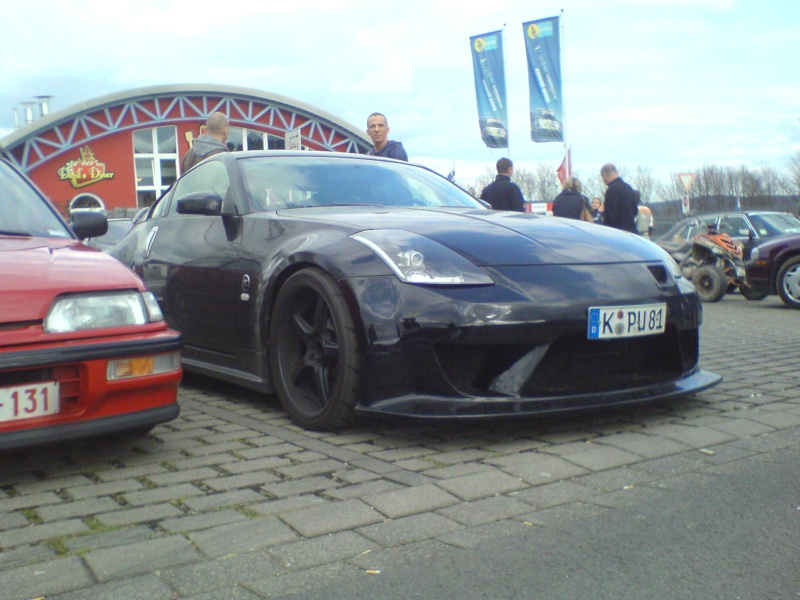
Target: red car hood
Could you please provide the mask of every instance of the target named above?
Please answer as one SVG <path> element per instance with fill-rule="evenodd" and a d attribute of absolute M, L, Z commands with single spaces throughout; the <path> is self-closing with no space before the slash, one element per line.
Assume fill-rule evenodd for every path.
<path fill-rule="evenodd" d="M 54 298 L 63 293 L 121 289 L 144 289 L 143 284 L 134 274 L 117 261 L 104 253 L 88 248 L 76 240 L 66 239 L 0 237 L 0 322 L 7 323 L 30 321 L 40 321 L 45 317 Z"/>

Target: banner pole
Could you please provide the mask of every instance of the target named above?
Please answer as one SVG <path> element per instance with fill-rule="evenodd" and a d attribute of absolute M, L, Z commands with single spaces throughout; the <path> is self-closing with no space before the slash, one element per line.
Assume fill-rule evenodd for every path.
<path fill-rule="evenodd" d="M 564 148 L 564 153 L 566 164 L 566 173 L 567 177 L 571 177 L 572 169 L 571 160 L 567 137 L 567 129 L 566 125 L 567 119 L 566 100 L 564 80 L 565 67 L 564 62 L 564 53 L 563 49 L 564 45 L 564 9 L 562 8 L 560 12 L 561 14 L 560 22 L 561 32 L 561 42 L 559 46 L 559 53 L 561 61 L 561 83 L 562 105 L 562 128 Z"/>

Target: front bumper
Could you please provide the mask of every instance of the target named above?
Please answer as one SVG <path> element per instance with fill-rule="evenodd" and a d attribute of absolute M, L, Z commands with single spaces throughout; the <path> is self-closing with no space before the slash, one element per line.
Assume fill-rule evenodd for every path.
<path fill-rule="evenodd" d="M 443 397 L 416 394 L 381 400 L 369 406 L 358 406 L 357 412 L 364 415 L 379 416 L 399 416 L 429 419 L 438 419 L 540 416 L 645 403 L 679 397 L 702 391 L 718 384 L 723 379 L 720 375 L 701 369 L 677 381 L 615 392 L 589 393 L 556 397 L 523 398 L 475 397 Z"/>

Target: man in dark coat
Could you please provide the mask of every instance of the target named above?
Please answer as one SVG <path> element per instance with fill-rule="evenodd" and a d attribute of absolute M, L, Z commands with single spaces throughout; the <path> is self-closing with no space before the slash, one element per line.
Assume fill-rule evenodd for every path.
<path fill-rule="evenodd" d="M 208 117 L 205 127 L 205 132 L 193 140 L 192 146 L 183 159 L 181 172 L 183 173 L 206 158 L 215 154 L 229 151 L 225 143 L 227 139 L 229 131 L 229 119 L 223 112 L 215 112 Z"/>
<path fill-rule="evenodd" d="M 481 194 L 480 198 L 488 202 L 494 210 L 500 210 L 524 212 L 524 197 L 519 187 L 510 180 L 513 174 L 513 162 L 509 159 L 504 157 L 498 160 L 496 164 L 497 175 L 495 181 L 484 188 Z"/>
<path fill-rule="evenodd" d="M 638 214 L 637 198 L 634 189 L 619 177 L 614 164 L 606 163 L 601 169 L 601 177 L 607 186 L 604 202 L 604 224 L 622 230 L 637 233 L 636 223 L 635 219 Z"/>
<path fill-rule="evenodd" d="M 369 150 L 367 154 L 377 156 L 385 157 L 404 161 L 408 161 L 408 156 L 401 142 L 394 141 L 388 139 L 389 130 L 387 117 L 380 113 L 373 113 L 368 117 L 367 124 L 367 132 L 369 136 L 373 141 L 373 149 Z"/>

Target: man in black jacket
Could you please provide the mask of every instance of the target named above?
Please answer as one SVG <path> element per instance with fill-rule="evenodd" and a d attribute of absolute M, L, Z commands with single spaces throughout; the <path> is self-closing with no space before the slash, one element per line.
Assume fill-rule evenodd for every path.
<path fill-rule="evenodd" d="M 601 177 L 607 186 L 604 202 L 604 224 L 622 230 L 637 233 L 635 218 L 638 213 L 637 199 L 636 194 L 632 187 L 618 176 L 615 166 L 608 162 L 601 169 Z"/>
<path fill-rule="evenodd" d="M 513 173 L 513 162 L 509 159 L 504 157 L 498 160 L 496 164 L 497 174 L 495 181 L 484 188 L 481 194 L 480 198 L 488 202 L 494 210 L 500 210 L 524 212 L 524 197 L 519 187 L 510 180 Z"/>

